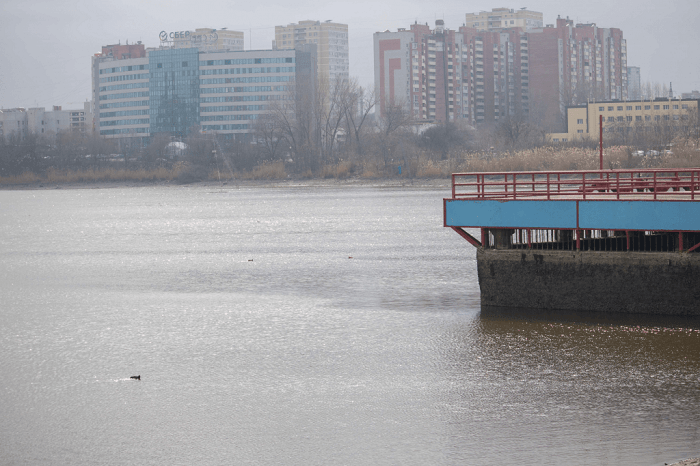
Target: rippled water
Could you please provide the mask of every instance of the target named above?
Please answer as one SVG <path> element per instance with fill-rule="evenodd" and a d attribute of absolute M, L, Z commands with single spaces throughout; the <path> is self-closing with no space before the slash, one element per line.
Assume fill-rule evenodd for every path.
<path fill-rule="evenodd" d="M 165 464 L 180 465 L 203 464 L 391 464 L 656 465 L 700 453 L 700 331 L 697 322 L 599 315 L 534 314 L 515 310 L 480 310 L 474 248 L 441 224 L 442 190 L 357 187 L 313 188 L 158 187 L 150 188 L 0 191 L 0 464 Z"/>

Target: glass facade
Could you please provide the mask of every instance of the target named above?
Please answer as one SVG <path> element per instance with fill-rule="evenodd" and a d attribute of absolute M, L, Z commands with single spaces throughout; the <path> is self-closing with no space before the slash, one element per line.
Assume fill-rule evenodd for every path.
<path fill-rule="evenodd" d="M 150 102 L 150 135 L 165 132 L 181 137 L 186 137 L 190 129 L 199 125 L 199 51 L 195 48 L 173 49 L 149 51 L 149 62 L 150 78 L 149 82 Z"/>

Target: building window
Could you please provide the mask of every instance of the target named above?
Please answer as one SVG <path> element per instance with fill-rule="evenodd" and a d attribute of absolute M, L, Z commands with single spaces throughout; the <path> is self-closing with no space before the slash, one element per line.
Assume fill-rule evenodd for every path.
<path fill-rule="evenodd" d="M 629 123 L 630 122 L 632 121 L 632 116 L 627 116 L 626 119 Z"/>
<path fill-rule="evenodd" d="M 578 131 L 577 129 L 577 133 L 581 134 L 582 132 L 583 134 L 583 130 L 579 129 Z"/>
<path fill-rule="evenodd" d="M 604 111 L 604 107 L 602 106 L 600 106 L 599 109 L 599 111 L 602 111 L 600 112 Z"/>
<path fill-rule="evenodd" d="M 651 116 L 649 115 L 645 115 L 645 121 L 651 121 Z"/>
<path fill-rule="evenodd" d="M 635 119 L 637 121 L 642 121 L 642 117 L 640 116 L 636 116 Z"/>
<path fill-rule="evenodd" d="M 651 108 L 651 106 L 649 105 L 645 105 L 645 109 L 644 107 L 645 110 L 650 110 Z"/>
<path fill-rule="evenodd" d="M 635 110 L 640 110 L 642 109 L 641 105 L 637 105 L 636 107 L 635 105 Z"/>
<path fill-rule="evenodd" d="M 624 117 L 622 116 L 618 116 L 617 119 L 617 121 L 624 121 Z"/>
<path fill-rule="evenodd" d="M 682 104 L 682 109 L 688 109 L 688 105 L 686 104 Z"/>
<path fill-rule="evenodd" d="M 626 110 L 632 110 L 632 106 L 626 106 Z"/>
<path fill-rule="evenodd" d="M 614 120 L 615 122 L 614 117 L 610 116 L 607 121 L 612 122 L 614 122 Z"/>
<path fill-rule="evenodd" d="M 612 106 L 608 106 L 608 111 L 614 111 L 614 107 Z"/>
<path fill-rule="evenodd" d="M 577 119 L 577 124 L 582 124 L 584 123 L 583 119 Z"/>
<path fill-rule="evenodd" d="M 654 110 L 659 110 L 660 108 L 660 106 L 658 105 L 654 105 Z"/>
<path fill-rule="evenodd" d="M 557 138 L 553 138 L 553 142 L 559 142 L 559 139 Z"/>
<path fill-rule="evenodd" d="M 673 109 L 677 109 L 680 107 L 676 104 L 674 104 L 673 107 Z"/>
<path fill-rule="evenodd" d="M 617 109 L 618 111 L 622 111 L 623 110 L 623 106 L 618 106 Z"/>

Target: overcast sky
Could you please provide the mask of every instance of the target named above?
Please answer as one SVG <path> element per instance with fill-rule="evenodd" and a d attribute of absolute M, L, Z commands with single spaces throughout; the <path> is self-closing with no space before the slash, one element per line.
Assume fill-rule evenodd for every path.
<path fill-rule="evenodd" d="M 350 74 L 366 86 L 373 83 L 373 32 L 407 27 L 415 21 L 434 25 L 435 19 L 444 19 L 446 28 L 457 29 L 465 22 L 465 13 L 504 7 L 515 9 L 523 8 L 543 12 L 545 24 L 554 23 L 557 15 L 568 16 L 577 22 L 594 22 L 600 27 L 621 28 L 628 47 L 628 66 L 641 66 L 642 81 L 672 82 L 675 94 L 700 89 L 700 0 L 523 0 L 519 3 L 499 1 L 415 0 L 290 1 L 174 0 L 0 0 L 0 108 L 27 107 L 61 105 L 65 108 L 81 107 L 91 92 L 90 57 L 105 45 L 141 41 L 148 47 L 157 47 L 159 31 L 192 30 L 199 27 L 224 28 L 245 32 L 245 49 L 271 49 L 275 26 L 306 20 L 331 21 L 349 24 Z"/>

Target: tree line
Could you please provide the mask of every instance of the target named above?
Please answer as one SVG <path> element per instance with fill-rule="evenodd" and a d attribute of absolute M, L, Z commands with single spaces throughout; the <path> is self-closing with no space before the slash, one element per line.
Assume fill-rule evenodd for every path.
<path fill-rule="evenodd" d="M 507 116 L 494 123 L 472 127 L 461 121 L 442 124 L 427 124 L 416 121 L 402 102 L 383 102 L 381 115 L 379 97 L 375 90 L 361 86 L 355 79 L 331 82 L 296 82 L 284 100 L 272 101 L 266 111 L 253 120 L 251 133 L 245 138 L 213 133 L 202 133 L 198 127 L 191 128 L 181 144 L 174 144 L 171 135 L 163 133 L 153 134 L 145 145 L 142 138 L 106 139 L 90 133 L 63 132 L 50 139 L 33 134 L 23 137 L 0 138 L 0 176 L 16 176 L 26 172 L 41 174 L 49 170 L 80 170 L 113 167 L 150 170 L 184 161 L 182 177 L 193 180 L 208 179 L 214 171 L 230 174 L 248 172 L 262 166 L 275 164 L 283 166 L 285 173 L 303 177 L 318 177 L 341 171 L 344 176 L 363 175 L 390 176 L 401 172 L 403 176 L 418 176 L 421 166 L 459 160 L 476 155 L 485 158 L 551 145 L 546 136 L 553 128 L 547 127 L 535 101 L 529 114 L 519 113 Z M 605 132 L 606 144 L 648 148 L 667 146 L 678 137 L 696 144 L 700 142 L 698 114 L 695 108 L 677 120 L 644 122 L 616 122 Z M 598 142 L 590 140 L 570 144 L 594 147 Z"/>

